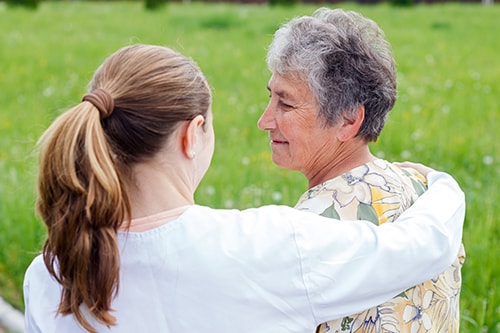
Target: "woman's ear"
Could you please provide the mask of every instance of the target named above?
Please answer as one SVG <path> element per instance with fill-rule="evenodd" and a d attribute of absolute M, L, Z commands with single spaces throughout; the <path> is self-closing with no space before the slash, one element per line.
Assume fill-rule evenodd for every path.
<path fill-rule="evenodd" d="M 337 133 L 337 139 L 344 142 L 356 136 L 359 132 L 361 126 L 363 122 L 365 114 L 365 110 L 364 105 L 361 105 L 355 110 L 353 118 L 349 118 L 343 117 L 343 123 L 340 127 Z"/>
<path fill-rule="evenodd" d="M 182 150 L 185 156 L 189 159 L 194 159 L 196 155 L 196 151 L 195 149 L 198 138 L 198 133 L 205 121 L 204 117 L 202 115 L 198 115 L 186 123 L 184 131 L 182 142 Z"/>

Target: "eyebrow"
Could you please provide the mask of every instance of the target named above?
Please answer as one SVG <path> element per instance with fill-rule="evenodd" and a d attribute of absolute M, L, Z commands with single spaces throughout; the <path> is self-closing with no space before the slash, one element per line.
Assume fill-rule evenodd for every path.
<path fill-rule="evenodd" d="M 279 97 L 283 98 L 287 98 L 288 96 L 288 94 L 286 92 L 282 91 L 275 91 L 275 92 Z M 268 83 L 266 87 L 269 92 L 271 92 L 271 89 Z"/>

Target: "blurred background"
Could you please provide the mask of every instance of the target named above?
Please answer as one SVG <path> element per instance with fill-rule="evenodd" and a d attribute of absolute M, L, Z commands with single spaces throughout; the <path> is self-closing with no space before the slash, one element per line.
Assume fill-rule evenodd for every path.
<path fill-rule="evenodd" d="M 370 147 L 377 156 L 394 161 L 409 160 L 421 162 L 454 175 L 468 197 L 464 241 L 467 257 L 463 270 L 463 283 L 461 295 L 461 332 L 500 332 L 499 204 L 500 172 L 499 110 L 500 92 L 500 7 L 491 1 L 444 2 L 431 0 L 405 0 L 313 3 L 288 0 L 218 2 L 147 0 L 141 1 L 65 1 L 9 0 L 0 5 L 0 296 L 18 311 L 23 312 L 22 282 L 25 269 L 41 248 L 45 233 L 44 225 L 34 214 L 37 159 L 35 147 L 38 137 L 58 114 L 79 102 L 95 69 L 109 54 L 126 45 L 140 43 L 167 45 L 195 59 L 207 76 L 214 93 L 213 105 L 216 147 L 212 166 L 196 194 L 197 203 L 222 208 L 244 208 L 266 204 L 293 205 L 308 185 L 301 174 L 277 168 L 272 164 L 267 133 L 258 130 L 256 123 L 268 101 L 267 82 L 270 76 L 265 64 L 266 50 L 274 32 L 281 24 L 295 16 L 308 15 L 321 6 L 340 7 L 357 11 L 377 22 L 392 45 L 398 68 L 398 99 L 380 139 Z"/>

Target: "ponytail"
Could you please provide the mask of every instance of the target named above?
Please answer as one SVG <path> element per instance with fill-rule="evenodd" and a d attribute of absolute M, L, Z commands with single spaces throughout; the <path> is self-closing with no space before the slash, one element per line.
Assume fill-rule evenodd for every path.
<path fill-rule="evenodd" d="M 43 247 L 43 258 L 48 271 L 62 285 L 62 294 L 58 312 L 64 315 L 74 314 L 79 323 L 89 332 L 96 332 L 85 317 L 81 306 L 84 305 L 92 316 L 105 325 L 114 325 L 117 320 L 110 314 L 112 299 L 118 291 L 120 262 L 117 238 L 117 231 L 123 222 L 130 219 L 130 204 L 124 188 L 123 178 L 120 174 L 120 166 L 114 157 L 101 124 L 102 113 L 101 106 L 84 97 L 84 102 L 62 114 L 48 129 L 39 141 L 40 157 L 40 167 L 38 179 L 38 188 L 37 211 L 48 228 L 48 236 Z"/>

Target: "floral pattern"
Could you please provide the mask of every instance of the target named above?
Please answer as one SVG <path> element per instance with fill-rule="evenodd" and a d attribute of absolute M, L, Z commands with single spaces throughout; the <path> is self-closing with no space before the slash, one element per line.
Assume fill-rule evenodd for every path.
<path fill-rule="evenodd" d="M 403 314 L 403 319 L 405 323 L 411 322 L 411 332 L 417 332 L 421 330 L 421 326 L 425 331 L 429 331 L 432 327 L 432 321 L 430 316 L 427 312 L 429 309 L 432 302 L 433 296 L 433 292 L 427 289 L 423 295 L 421 295 L 422 292 L 419 287 L 415 289 L 412 300 L 412 304 L 407 304 L 404 309 Z"/>
<path fill-rule="evenodd" d="M 309 189 L 300 199 L 296 208 L 309 211 L 332 218 L 349 220 L 358 219 L 368 220 L 378 225 L 392 222 L 418 198 L 427 189 L 425 177 L 412 169 L 400 168 L 383 160 L 375 160 L 354 169 L 342 175 Z M 405 333 L 436 332 L 459 333 L 459 299 L 461 284 L 461 268 L 465 259 L 465 252 L 462 246 L 455 262 L 442 274 L 426 282 L 411 288 L 383 304 L 360 313 L 322 324 L 317 329 L 317 333 L 331 332 L 336 333 L 375 333 L 398 332 Z"/>

